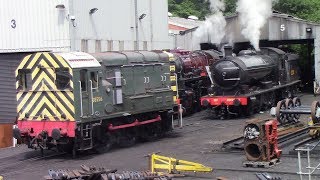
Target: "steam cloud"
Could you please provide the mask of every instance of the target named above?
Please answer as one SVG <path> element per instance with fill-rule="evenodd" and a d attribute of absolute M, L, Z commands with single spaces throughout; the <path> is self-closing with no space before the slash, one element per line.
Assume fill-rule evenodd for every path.
<path fill-rule="evenodd" d="M 195 32 L 195 37 L 197 38 L 193 39 L 201 42 L 200 43 L 205 42 L 209 42 L 217 44 L 221 43 L 222 38 L 225 36 L 225 32 L 226 22 L 222 12 L 223 11 L 225 10 L 225 5 L 223 0 L 210 0 L 211 5 L 211 9 L 213 13 L 214 14 L 208 17 L 207 17 L 205 23 L 200 26 L 199 26 Z M 193 42 L 195 43 L 199 43 L 200 42 Z"/>
<path fill-rule="evenodd" d="M 267 20 L 272 14 L 272 3 L 278 0 L 238 0 L 237 5 L 237 12 L 239 12 L 239 17 L 241 25 L 242 30 L 241 32 L 244 37 L 247 38 L 256 50 L 260 50 L 259 46 L 259 42 L 261 33 L 261 28 L 266 24 Z M 216 44 L 220 44 L 225 35 L 226 29 L 226 23 L 224 15 L 223 17 L 223 12 L 225 8 L 224 0 L 210 0 L 211 5 L 211 9 L 213 13 L 211 16 L 207 17 L 205 22 L 200 26 L 199 26 L 195 32 L 194 44 L 198 44 L 204 42 L 210 42 Z M 228 34 L 227 39 L 229 40 L 229 44 L 232 44 L 233 39 L 232 34 Z"/>
<path fill-rule="evenodd" d="M 238 0 L 237 5 L 237 11 L 239 12 L 239 16 L 240 22 L 242 26 L 242 30 L 241 32 L 244 37 L 247 38 L 256 50 L 260 50 L 259 46 L 259 42 L 261 31 L 260 31 L 262 27 L 263 27 L 267 20 L 272 14 L 272 2 L 275 0 Z"/>

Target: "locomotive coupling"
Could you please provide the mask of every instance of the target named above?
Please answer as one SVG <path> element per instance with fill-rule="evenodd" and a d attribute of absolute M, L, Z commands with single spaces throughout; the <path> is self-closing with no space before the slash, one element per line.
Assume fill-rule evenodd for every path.
<path fill-rule="evenodd" d="M 13 137 L 18 140 L 21 140 L 22 138 L 22 136 L 27 136 L 29 134 L 29 130 L 28 129 L 24 129 L 14 128 L 13 131 Z"/>

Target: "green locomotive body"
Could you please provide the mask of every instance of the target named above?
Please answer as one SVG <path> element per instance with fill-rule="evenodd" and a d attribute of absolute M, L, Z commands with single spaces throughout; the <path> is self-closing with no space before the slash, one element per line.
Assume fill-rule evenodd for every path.
<path fill-rule="evenodd" d="M 91 54 L 78 52 L 64 53 L 35 53 L 24 58 L 16 71 L 17 86 L 17 97 L 18 105 L 17 110 L 18 116 L 17 120 L 18 128 L 14 130 L 15 138 L 20 139 L 31 147 L 45 149 L 55 146 L 62 149 L 72 149 L 74 153 L 79 150 L 91 149 L 97 147 L 109 148 L 114 144 L 125 146 L 131 145 L 138 139 L 151 140 L 172 129 L 171 111 L 174 105 L 172 86 L 170 71 L 170 59 L 168 53 L 144 51 L 127 51 L 125 52 L 110 52 Z"/>

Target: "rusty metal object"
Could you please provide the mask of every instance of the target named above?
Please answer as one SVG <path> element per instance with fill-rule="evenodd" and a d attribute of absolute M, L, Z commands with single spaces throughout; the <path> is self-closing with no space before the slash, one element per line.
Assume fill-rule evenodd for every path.
<path fill-rule="evenodd" d="M 281 114 L 281 110 L 285 110 L 286 108 L 285 102 L 283 99 L 281 102 L 280 100 L 277 104 L 276 109 L 276 117 L 280 124 L 284 124 L 286 119 L 286 117 L 282 112 Z"/>
<path fill-rule="evenodd" d="M 320 106 L 320 103 L 317 101 L 313 101 L 311 105 L 311 116 L 313 123 L 314 124 L 319 123 L 319 119 L 320 119 L 319 115 L 318 110 Z"/>
<path fill-rule="evenodd" d="M 309 114 L 311 115 L 312 123 L 316 124 L 320 123 L 320 102 L 318 101 L 313 101 L 311 105 L 312 106 L 305 106 L 301 105 L 301 100 L 298 98 L 294 98 L 293 100 L 289 99 L 286 99 L 278 102 L 276 107 L 275 110 L 275 115 L 280 124 L 288 123 L 298 121 L 300 117 L 301 114 Z"/>
<path fill-rule="evenodd" d="M 285 100 L 286 109 L 293 109 L 294 108 L 294 104 L 292 99 L 288 98 L 286 99 Z M 288 122 L 292 122 L 294 119 L 294 114 L 286 114 L 286 118 Z"/>
<path fill-rule="evenodd" d="M 246 156 L 249 161 L 271 161 L 272 159 L 279 158 L 282 151 L 278 149 L 278 145 L 277 140 L 278 142 L 277 127 L 277 121 L 275 120 L 259 120 L 255 119 L 247 122 L 247 124 L 244 129 L 244 148 Z"/>
<path fill-rule="evenodd" d="M 43 177 L 47 180 L 79 180 L 77 179 L 86 180 L 167 180 L 172 179 L 168 176 L 163 175 L 159 175 L 158 173 L 153 173 L 149 171 L 127 171 L 119 172 L 115 169 L 96 168 L 95 166 L 91 166 L 81 165 L 81 169 L 79 170 L 68 170 L 70 169 L 62 170 L 60 169 L 56 171 L 52 170 L 49 170 L 49 175 Z"/>

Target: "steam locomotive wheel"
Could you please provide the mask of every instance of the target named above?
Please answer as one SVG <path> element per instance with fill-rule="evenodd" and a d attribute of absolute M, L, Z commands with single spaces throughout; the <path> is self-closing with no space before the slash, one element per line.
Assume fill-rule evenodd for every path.
<path fill-rule="evenodd" d="M 247 106 L 244 106 L 244 115 L 248 117 L 252 116 L 254 113 L 253 105 L 249 98 L 248 97 L 248 102 Z"/>
<path fill-rule="evenodd" d="M 264 98 L 265 102 L 265 110 L 275 106 L 275 100 L 276 102 L 275 94 L 276 93 L 273 92 L 269 93 L 265 95 L 265 100 Z"/>
<path fill-rule="evenodd" d="M 286 109 L 286 105 L 284 100 L 281 100 L 283 101 L 279 101 L 277 104 L 276 109 L 276 117 L 278 121 L 280 124 L 284 124 L 286 121 L 286 117 L 282 112 L 281 114 L 280 110 L 284 110 Z"/>
<path fill-rule="evenodd" d="M 294 108 L 294 104 L 292 100 L 292 99 L 287 98 L 285 101 L 286 109 L 290 109 Z M 288 122 L 292 122 L 294 119 L 294 114 L 288 114 L 287 113 L 286 118 Z"/>
<path fill-rule="evenodd" d="M 137 137 L 136 139 L 136 134 L 133 130 L 133 129 L 129 130 L 126 130 L 122 133 L 121 134 L 118 140 L 118 145 L 121 147 L 128 147 L 132 146 L 136 143 Z"/>
<path fill-rule="evenodd" d="M 300 107 L 301 106 L 301 102 L 300 98 L 296 97 L 292 99 L 294 100 L 293 101 L 294 107 Z M 299 120 L 300 116 L 300 114 L 294 114 L 293 117 L 294 115 L 294 120 L 297 121 Z"/>
<path fill-rule="evenodd" d="M 260 112 L 263 108 L 263 101 L 265 97 L 266 96 L 262 94 L 256 97 L 257 99 L 257 101 L 255 107 L 255 111 L 256 113 L 260 113 Z"/>
<path fill-rule="evenodd" d="M 319 113 L 320 103 L 317 101 L 313 101 L 311 107 L 311 117 L 314 124 L 319 123 L 319 118 L 320 120 Z"/>

